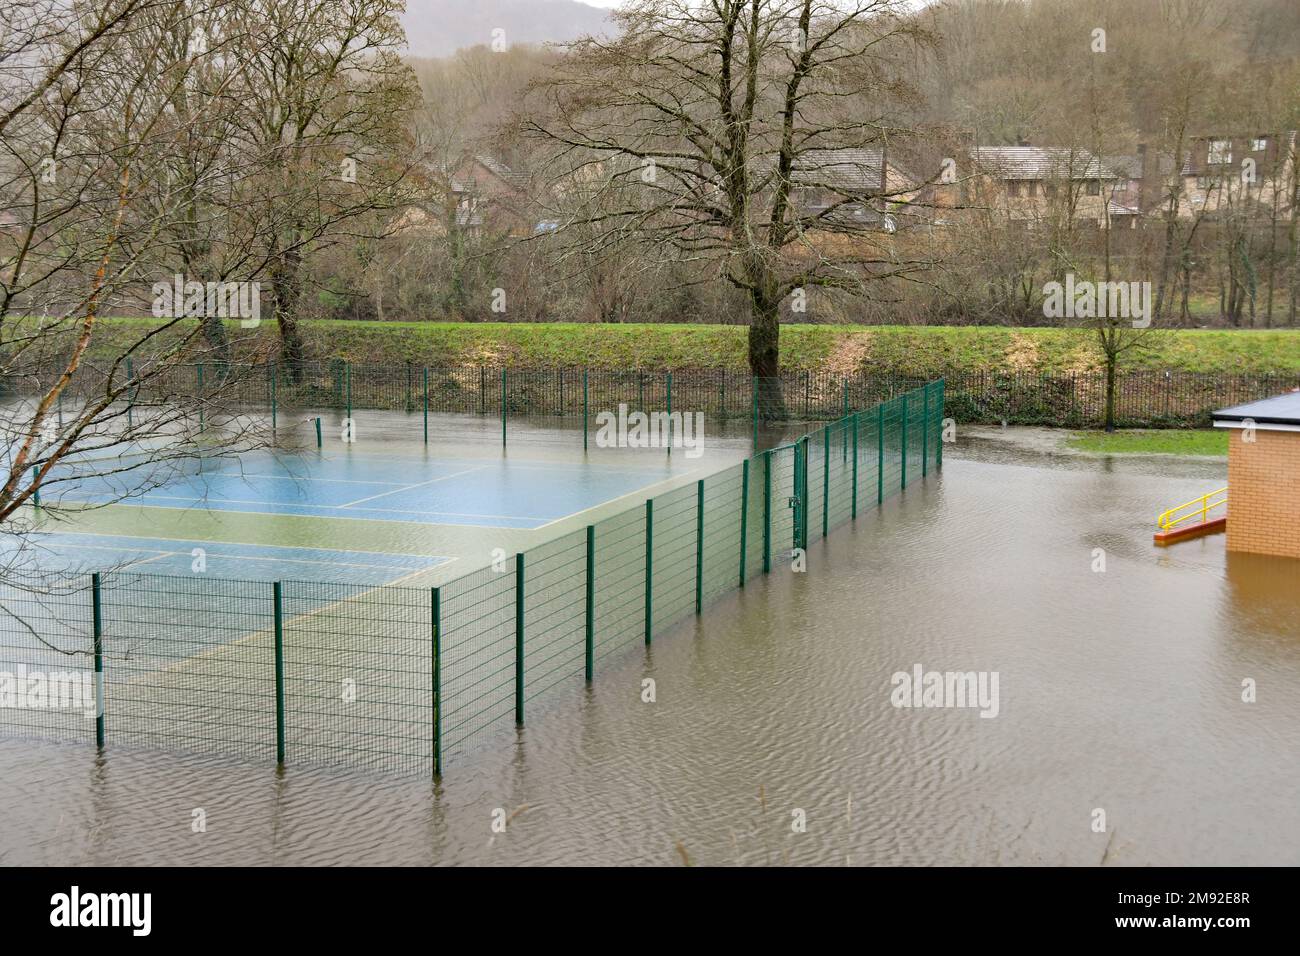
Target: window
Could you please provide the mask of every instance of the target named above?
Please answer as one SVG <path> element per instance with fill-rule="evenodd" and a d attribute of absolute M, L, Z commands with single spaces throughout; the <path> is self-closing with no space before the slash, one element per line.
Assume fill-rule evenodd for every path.
<path fill-rule="evenodd" d="M 1268 146 L 1268 141 L 1267 137 L 1258 137 L 1253 139 L 1252 138 L 1251 147 L 1252 152 L 1263 152 L 1267 150 Z"/>
<path fill-rule="evenodd" d="M 1036 181 L 1028 181 L 1028 195 L 1031 197 L 1037 197 L 1039 190 L 1039 183 Z"/>
<path fill-rule="evenodd" d="M 1018 181 L 1009 181 L 1007 187 L 1008 196 L 1013 197 L 1017 197 L 1021 195 L 1021 183 Z"/>
<path fill-rule="evenodd" d="M 1096 196 L 1100 195 L 1100 180 L 1088 180 L 1086 187 L 1087 194 L 1091 196 Z"/>
<path fill-rule="evenodd" d="M 1209 144 L 1207 162 L 1211 165 L 1226 165 L 1232 162 L 1231 140 L 1211 140 Z"/>

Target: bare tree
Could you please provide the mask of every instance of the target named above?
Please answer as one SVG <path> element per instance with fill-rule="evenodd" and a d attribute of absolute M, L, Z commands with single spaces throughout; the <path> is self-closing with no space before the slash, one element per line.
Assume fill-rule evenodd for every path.
<path fill-rule="evenodd" d="M 913 100 L 899 63 L 928 37 L 894 0 L 709 0 L 639 0 L 615 15 L 624 34 L 612 42 L 588 38 L 572 46 L 552 76 L 537 84 L 525 130 L 556 147 L 557 179 L 587 176 L 607 182 L 615 197 L 573 217 L 687 262 L 703 263 L 746 296 L 749 304 L 749 365 L 762 384 L 762 412 L 771 418 L 784 415 L 779 383 L 779 330 L 783 303 L 793 293 L 825 288 L 861 293 L 869 281 L 918 272 L 929 264 L 900 255 L 894 235 L 908 224 L 909 209 L 888 213 L 889 205 L 905 202 L 916 186 L 892 186 L 887 171 L 890 143 L 908 137 L 901 108 Z"/>

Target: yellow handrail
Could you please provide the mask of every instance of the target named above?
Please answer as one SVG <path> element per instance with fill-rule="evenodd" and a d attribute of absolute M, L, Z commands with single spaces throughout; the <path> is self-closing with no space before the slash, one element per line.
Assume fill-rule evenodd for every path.
<path fill-rule="evenodd" d="M 1226 505 L 1228 488 L 1226 486 L 1170 509 L 1159 515 L 1157 522 L 1161 530 L 1169 530 L 1184 522 L 1197 517 L 1202 523 L 1208 520 L 1208 513 L 1215 508 Z"/>

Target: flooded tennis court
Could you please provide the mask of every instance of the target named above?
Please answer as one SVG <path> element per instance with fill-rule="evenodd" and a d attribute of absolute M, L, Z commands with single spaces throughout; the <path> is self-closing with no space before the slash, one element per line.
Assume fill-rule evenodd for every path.
<path fill-rule="evenodd" d="M 439 781 L 290 768 L 283 773 L 234 761 L 118 748 L 97 759 L 91 747 L 0 740 L 0 862 L 102 864 L 471 864 L 573 863 L 1068 864 L 1080 865 L 1297 864 L 1300 860 L 1300 567 L 1293 561 L 1228 556 L 1221 535 L 1158 550 L 1150 543 L 1155 514 L 1223 483 L 1222 460 L 1066 456 L 994 436 L 945 447 L 943 469 L 809 550 L 807 574 L 774 573 L 719 601 L 705 614 L 610 662 L 593 685 L 554 692 L 509 743 L 482 748 Z M 921 671 L 997 675 L 996 717 L 975 706 L 898 707 L 898 675 Z M 194 832 L 195 810 L 202 810 L 206 830 Z"/>

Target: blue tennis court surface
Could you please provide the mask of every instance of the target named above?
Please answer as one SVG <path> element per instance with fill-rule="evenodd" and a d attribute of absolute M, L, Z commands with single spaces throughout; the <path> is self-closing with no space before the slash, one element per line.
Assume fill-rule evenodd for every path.
<path fill-rule="evenodd" d="M 197 508 L 231 512 L 533 529 L 635 491 L 667 476 L 667 465 L 648 462 L 642 468 L 511 460 L 504 458 L 385 458 L 368 455 L 307 455 L 282 457 L 265 452 L 243 456 L 239 462 L 209 461 L 190 474 L 182 475 L 131 498 L 131 504 L 163 508 Z M 85 478 L 64 483 L 57 493 L 61 503 L 103 503 L 121 499 L 122 479 Z"/>
<path fill-rule="evenodd" d="M 34 534 L 31 541 L 42 569 L 73 574 L 106 569 L 176 576 L 206 573 L 213 577 L 250 581 L 292 580 L 301 581 L 334 581 L 344 572 L 351 583 L 379 586 L 434 567 L 452 559 L 447 557 L 197 541 L 97 534 L 52 532 Z"/>

